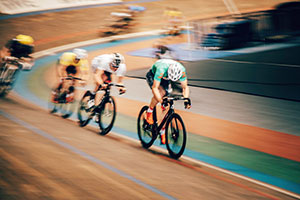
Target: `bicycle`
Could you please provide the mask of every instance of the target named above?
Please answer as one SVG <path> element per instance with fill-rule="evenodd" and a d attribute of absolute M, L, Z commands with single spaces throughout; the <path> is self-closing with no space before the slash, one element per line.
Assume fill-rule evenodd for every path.
<path fill-rule="evenodd" d="M 3 66 L 0 66 L 0 97 L 2 97 L 6 96 L 9 92 L 11 90 L 12 90 L 18 74 L 20 70 L 30 70 L 34 63 L 32 62 L 26 62 L 21 59 L 15 57 L 8 56 L 4 58 L 6 59 L 5 60 L 1 65 Z"/>
<path fill-rule="evenodd" d="M 50 113 L 53 114 L 59 112 L 61 113 L 61 117 L 66 118 L 70 117 L 73 113 L 74 107 L 74 90 L 72 91 L 68 88 L 76 86 L 75 85 L 75 81 L 77 80 L 84 81 L 80 78 L 78 78 L 70 75 L 62 78 L 62 85 L 67 81 L 71 81 L 70 87 L 63 87 L 59 90 L 58 88 L 52 89 L 49 101 L 48 108 Z"/>
<path fill-rule="evenodd" d="M 186 98 L 179 96 L 170 96 L 165 98 L 166 102 L 169 107 L 164 116 L 162 121 L 158 124 L 157 111 L 155 106 L 153 112 L 153 119 L 154 123 L 151 126 L 146 120 L 146 113 L 148 109 L 148 106 L 143 106 L 139 113 L 137 123 L 137 128 L 138 136 L 144 149 L 148 149 L 154 142 L 157 138 L 160 132 L 165 127 L 166 146 L 169 154 L 172 158 L 177 159 L 182 155 L 185 149 L 187 137 L 186 132 L 185 126 L 183 121 L 179 114 L 175 113 L 174 106 L 174 101 L 181 100 L 186 100 Z"/>
<path fill-rule="evenodd" d="M 115 120 L 116 114 L 116 104 L 114 98 L 110 95 L 110 91 L 112 86 L 121 87 L 125 87 L 122 85 L 120 85 L 112 83 L 108 83 L 106 88 L 102 89 L 100 89 L 104 91 L 104 95 L 103 95 L 100 103 L 96 106 L 93 104 L 95 104 L 94 99 L 96 94 L 92 94 L 89 90 L 85 92 L 85 93 L 79 103 L 78 114 L 79 126 L 83 127 L 87 125 L 93 117 L 98 118 L 96 121 L 98 124 L 100 129 L 100 133 L 101 135 L 105 135 L 110 132 L 113 126 Z M 122 94 L 121 92 L 118 94 Z"/>

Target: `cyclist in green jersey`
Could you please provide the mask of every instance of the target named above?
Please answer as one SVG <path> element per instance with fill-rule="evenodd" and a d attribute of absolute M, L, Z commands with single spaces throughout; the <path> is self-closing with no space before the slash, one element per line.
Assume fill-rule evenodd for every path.
<path fill-rule="evenodd" d="M 182 93 L 183 97 L 187 98 L 184 103 L 185 104 L 185 108 L 189 109 L 191 106 L 191 102 L 189 98 L 189 88 L 187 84 L 186 70 L 184 66 L 180 63 L 174 60 L 170 59 L 161 59 L 156 61 L 146 75 L 146 79 L 148 84 L 152 90 L 153 96 L 150 103 L 149 108 L 147 111 L 147 115 L 146 119 L 149 124 L 154 124 L 152 115 L 153 109 L 159 102 L 163 107 L 165 104 L 163 97 L 169 94 L 171 89 L 171 82 L 180 82 L 182 89 Z"/>

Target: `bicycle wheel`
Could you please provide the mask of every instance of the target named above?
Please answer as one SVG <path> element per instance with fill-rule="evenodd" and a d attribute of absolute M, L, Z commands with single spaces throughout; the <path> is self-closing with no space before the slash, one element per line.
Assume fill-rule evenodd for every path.
<path fill-rule="evenodd" d="M 63 99 L 64 101 L 61 106 L 61 113 L 63 118 L 67 118 L 71 116 L 72 115 L 74 110 L 75 110 L 75 106 L 74 101 L 75 101 L 74 97 L 74 93 L 70 93 L 69 95 L 73 96 L 73 100 L 67 98 L 67 94 L 66 93 Z"/>
<path fill-rule="evenodd" d="M 92 118 L 91 113 L 92 115 L 92 109 L 88 107 L 88 102 L 91 98 L 91 94 L 90 91 L 87 91 L 82 98 L 79 103 L 78 111 L 77 114 L 79 122 L 79 125 L 82 127 L 86 126 Z"/>
<path fill-rule="evenodd" d="M 186 130 L 183 121 L 179 115 L 175 113 L 171 115 L 166 124 L 166 130 L 165 128 L 166 134 L 166 144 L 169 154 L 172 158 L 177 159 L 182 155 L 185 149 L 186 143 Z"/>
<path fill-rule="evenodd" d="M 0 97 L 5 97 L 6 96 L 8 92 L 7 87 L 7 85 L 4 81 L 3 83 L 1 79 L 0 84 Z"/>
<path fill-rule="evenodd" d="M 71 116 L 73 113 L 74 107 L 74 103 L 72 102 L 67 102 L 69 103 L 65 103 L 61 104 L 61 114 L 63 115 L 60 115 L 64 118 L 67 118 Z"/>
<path fill-rule="evenodd" d="M 13 87 L 17 76 L 19 71 L 18 69 L 11 69 L 10 70 L 9 65 L 8 65 L 1 69 L 1 70 L 0 93 L 0 97 L 5 97 Z"/>
<path fill-rule="evenodd" d="M 149 125 L 146 120 L 146 114 L 148 107 L 149 106 L 144 106 L 141 110 L 138 116 L 137 124 L 137 128 L 138 136 L 140 140 L 143 147 L 147 149 L 148 148 L 152 145 L 155 140 L 157 136 L 153 130 L 153 125 Z"/>
<path fill-rule="evenodd" d="M 52 101 L 53 97 L 52 91 L 51 93 L 48 101 L 48 109 L 51 114 L 53 114 L 57 112 L 59 109 L 60 111 L 60 105 L 59 103 L 55 103 Z"/>
<path fill-rule="evenodd" d="M 8 92 L 6 89 L 7 87 L 4 83 L 0 82 L 0 97 L 5 97 Z"/>
<path fill-rule="evenodd" d="M 108 100 L 104 103 L 100 113 L 99 116 L 99 126 L 101 131 L 100 132 L 101 135 L 106 135 L 112 128 L 115 120 L 116 114 L 116 106 L 114 98 L 110 96 Z"/>

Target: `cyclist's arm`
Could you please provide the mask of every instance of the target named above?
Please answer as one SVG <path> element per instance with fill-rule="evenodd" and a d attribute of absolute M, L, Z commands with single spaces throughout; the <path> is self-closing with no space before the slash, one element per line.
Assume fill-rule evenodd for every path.
<path fill-rule="evenodd" d="M 63 65 L 58 62 L 56 67 L 57 71 L 56 69 L 57 75 L 60 79 L 61 78 L 65 76 L 66 76 L 66 74 L 65 70 L 66 66 Z"/>
<path fill-rule="evenodd" d="M 10 49 L 5 46 L 3 46 L 0 52 L 0 61 L 1 61 L 5 60 L 5 56 L 6 57 L 12 56 L 11 55 Z"/>
<path fill-rule="evenodd" d="M 81 78 L 79 79 L 83 79 L 83 74 L 81 69 L 80 66 L 76 66 L 76 77 Z"/>
<path fill-rule="evenodd" d="M 184 103 L 186 109 L 190 109 L 191 107 L 191 100 L 189 98 L 189 88 L 187 84 L 187 79 L 183 80 L 185 81 L 181 81 L 182 91 L 183 89 L 182 93 L 183 97 L 187 98 Z"/>
<path fill-rule="evenodd" d="M 98 85 L 99 86 L 103 84 L 102 76 L 104 75 L 104 70 L 97 69 L 95 73 L 94 74 L 94 78 L 96 85 Z"/>
<path fill-rule="evenodd" d="M 124 76 L 117 76 L 117 84 L 120 85 L 119 90 L 120 94 L 124 94 L 126 91 L 127 90 L 123 83 Z"/>
<path fill-rule="evenodd" d="M 117 76 L 117 84 L 120 85 L 124 85 L 123 82 L 124 76 Z"/>
<path fill-rule="evenodd" d="M 161 81 L 154 80 L 153 83 L 152 88 L 152 92 L 154 96 L 154 97 L 158 102 L 162 103 L 162 97 L 159 90 L 160 82 Z"/>
<path fill-rule="evenodd" d="M 86 59 L 81 61 L 81 65 L 79 66 L 80 78 L 85 79 L 83 80 L 88 80 L 89 78 L 89 64 L 87 60 Z"/>
<path fill-rule="evenodd" d="M 189 96 L 189 88 L 187 84 L 187 79 L 185 80 L 180 82 L 182 87 L 182 93 L 183 97 L 188 98 Z"/>

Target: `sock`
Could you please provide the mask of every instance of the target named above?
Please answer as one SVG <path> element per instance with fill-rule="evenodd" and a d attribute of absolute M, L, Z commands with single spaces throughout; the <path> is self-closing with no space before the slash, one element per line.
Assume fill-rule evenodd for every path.
<path fill-rule="evenodd" d="M 147 111 L 148 113 L 152 113 L 153 112 L 153 108 L 149 107 Z"/>

